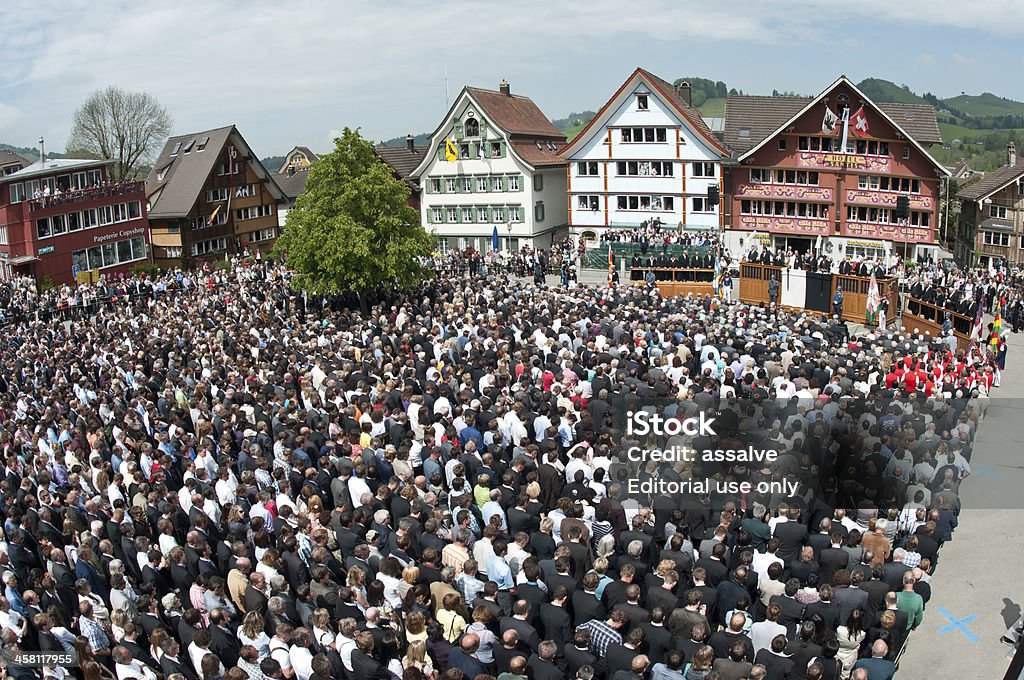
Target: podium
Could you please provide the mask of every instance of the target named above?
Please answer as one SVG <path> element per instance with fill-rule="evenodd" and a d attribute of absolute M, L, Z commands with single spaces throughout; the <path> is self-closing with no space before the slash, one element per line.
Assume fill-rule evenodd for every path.
<path fill-rule="evenodd" d="M 630 281 L 634 284 L 645 284 L 645 276 L 648 271 L 653 271 L 656 279 L 656 285 L 662 297 L 673 297 L 691 294 L 701 297 L 714 294 L 714 269 L 682 268 L 636 267 L 631 269 Z"/>
<path fill-rule="evenodd" d="M 909 332 L 930 333 L 932 337 L 937 338 L 942 337 L 942 327 L 948 312 L 953 323 L 953 331 L 956 338 L 958 349 L 964 350 L 968 347 L 974 322 L 972 317 L 956 313 L 930 303 L 912 297 L 907 300 L 907 308 L 904 312 L 902 319 L 902 324 Z"/>

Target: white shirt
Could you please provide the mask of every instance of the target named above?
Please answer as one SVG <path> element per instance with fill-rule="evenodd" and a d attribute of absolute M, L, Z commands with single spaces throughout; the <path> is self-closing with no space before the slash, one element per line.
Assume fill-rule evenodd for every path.
<path fill-rule="evenodd" d="M 313 656 L 308 648 L 292 645 L 289 652 L 292 667 L 298 680 L 308 680 L 313 672 L 311 665 Z"/>

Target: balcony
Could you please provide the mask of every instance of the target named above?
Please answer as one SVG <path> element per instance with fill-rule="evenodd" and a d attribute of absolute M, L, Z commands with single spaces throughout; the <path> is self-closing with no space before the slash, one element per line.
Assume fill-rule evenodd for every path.
<path fill-rule="evenodd" d="M 99 187 L 68 191 L 41 199 L 28 198 L 26 202 L 29 207 L 29 212 L 32 217 L 41 217 L 62 212 L 64 208 L 78 204 L 90 202 L 102 202 L 102 199 L 130 196 L 137 199 L 145 196 L 145 184 L 141 181 L 131 181 L 103 185 Z"/>

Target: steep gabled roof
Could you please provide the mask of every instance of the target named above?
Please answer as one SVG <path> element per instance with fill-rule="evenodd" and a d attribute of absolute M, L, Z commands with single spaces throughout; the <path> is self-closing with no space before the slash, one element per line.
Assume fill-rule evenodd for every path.
<path fill-rule="evenodd" d="M 506 95 L 496 91 L 466 86 L 465 90 L 481 108 L 486 116 L 505 132 L 512 136 L 547 137 L 564 140 L 565 135 L 555 127 L 530 98 L 513 94 Z"/>
<path fill-rule="evenodd" d="M 0 149 L 0 165 L 7 165 L 17 163 L 27 166 L 29 164 L 28 160 L 12 151 Z"/>
<path fill-rule="evenodd" d="M 11 174 L 0 177 L 0 182 L 18 181 L 63 172 L 81 171 L 87 169 L 113 165 L 116 161 L 100 159 L 71 159 L 67 158 L 57 159 L 49 158 L 42 162 L 38 161 Z"/>
<path fill-rule="evenodd" d="M 311 164 L 319 160 L 318 155 L 305 146 L 295 146 L 284 156 L 284 160 L 276 174 L 286 173 L 289 163 L 289 159 L 297 152 L 303 153 Z"/>
<path fill-rule="evenodd" d="M 287 172 L 272 175 L 273 179 L 280 188 L 289 201 L 294 202 L 296 198 L 304 192 L 304 188 L 309 174 L 308 170 L 304 169 L 295 172 L 289 175 Z"/>
<path fill-rule="evenodd" d="M 771 135 L 796 114 L 811 101 L 811 97 L 728 95 L 726 100 L 724 140 L 729 147 L 739 154 L 743 154 Z"/>
<path fill-rule="evenodd" d="M 682 119 L 706 141 L 707 145 L 725 158 L 730 157 L 730 152 L 713 133 L 696 108 L 685 102 L 673 85 L 638 66 L 635 71 L 629 76 L 584 129 L 560 153 L 564 156 L 572 155 L 589 137 L 592 129 L 604 126 L 610 113 L 620 105 L 622 97 L 630 85 L 639 81 L 644 82 L 666 103 L 676 110 Z"/>
<path fill-rule="evenodd" d="M 391 147 L 382 143 L 374 147 L 374 151 L 378 157 L 393 169 L 396 174 L 402 179 L 409 180 L 412 173 L 422 160 L 428 147 L 415 147 L 412 151 L 405 145 L 398 147 Z"/>
<path fill-rule="evenodd" d="M 430 143 L 424 150 L 424 155 L 409 175 L 415 179 L 422 174 L 439 146 L 441 131 L 452 124 L 455 112 L 467 98 L 495 128 L 506 135 L 513 153 L 525 163 L 533 167 L 538 167 L 528 158 L 532 158 L 542 166 L 565 165 L 564 159 L 553 157 L 565 143 L 565 134 L 556 128 L 530 98 L 524 96 L 466 86 L 456 98 L 438 126 L 430 135 Z M 526 149 L 526 144 L 535 146 L 538 142 L 543 148 L 535 153 Z M 546 149 L 549 143 L 555 146 L 554 150 Z"/>
<path fill-rule="evenodd" d="M 519 139 L 512 139 L 511 146 L 515 154 L 528 164 L 534 168 L 566 165 L 566 159 L 560 156 L 560 152 L 566 145 L 564 139 L 558 141 Z"/>
<path fill-rule="evenodd" d="M 181 218 L 190 214 L 207 181 L 217 164 L 225 159 L 224 150 L 230 140 L 237 148 L 239 159 L 248 158 L 258 175 L 267 180 L 267 188 L 276 199 L 282 200 L 285 194 L 262 165 L 235 127 L 232 125 L 211 130 L 170 137 L 155 162 L 146 183 L 146 190 L 150 203 L 149 215 L 153 218 Z"/>
<path fill-rule="evenodd" d="M 982 200 L 996 193 L 1015 181 L 1024 176 L 1024 163 L 1018 163 L 1013 166 L 1005 165 L 998 169 L 987 173 L 982 177 L 960 188 L 958 194 L 959 198 L 966 200 Z"/>
<path fill-rule="evenodd" d="M 854 83 L 845 76 L 841 76 L 814 98 L 786 98 L 790 100 L 803 99 L 806 103 L 769 133 L 740 155 L 739 161 L 749 156 L 805 114 L 828 94 L 841 84 L 847 87 L 870 107 L 874 109 L 884 120 L 901 134 L 945 176 L 950 172 L 932 156 L 919 140 L 913 137 L 903 125 L 892 117 L 885 107 L 870 100 Z M 890 109 L 898 115 L 902 112 L 910 117 L 906 120 L 913 120 L 915 112 L 923 116 L 925 111 L 930 111 L 930 115 L 934 118 L 934 107 L 921 104 L 919 109 L 907 110 L 902 104 Z M 929 124 L 915 124 L 924 134 L 931 136 Z M 729 111 L 727 98 L 726 125 L 728 131 L 729 125 Z M 769 103 L 763 101 L 763 108 L 766 112 L 773 106 Z M 796 101 L 789 101 L 786 106 L 791 107 L 795 105 Z M 765 97 L 761 100 L 772 100 L 776 97 Z M 747 124 L 753 124 L 753 120 L 747 119 Z M 737 130 L 742 128 L 736 126 Z"/>

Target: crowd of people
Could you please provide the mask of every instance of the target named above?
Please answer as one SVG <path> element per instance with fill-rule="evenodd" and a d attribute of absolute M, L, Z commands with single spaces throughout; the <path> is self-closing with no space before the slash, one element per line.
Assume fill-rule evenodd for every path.
<path fill-rule="evenodd" d="M 438 275 L 413 293 L 376 295 L 365 317 L 350 300 L 313 298 L 291 289 L 288 271 L 271 263 L 234 260 L 227 270 L 179 272 L 103 284 L 116 293 L 73 319 L 30 312 L 61 292 L 41 296 L 13 284 L 6 301 L 19 301 L 0 341 L 0 442 L 3 446 L 0 641 L 8 655 L 37 651 L 75 653 L 75 667 L 7 667 L 11 677 L 172 680 L 352 679 L 453 680 L 685 680 L 889 678 L 900 647 L 921 621 L 941 545 L 954 537 L 960 483 L 970 475 L 971 446 L 995 381 L 992 361 L 890 332 L 850 338 L 845 324 L 708 298 L 663 299 L 640 286 L 550 288 L 507 276 Z M 635 462 L 626 450 L 684 445 L 703 452 L 742 444 L 768 444 L 780 454 L 774 462 Z M 713 417 L 721 426 L 711 434 L 638 437 L 624 433 L 624 413 L 657 405 L 670 418 Z M 678 497 L 634 492 L 630 481 L 702 479 L 725 483 L 794 480 L 794 494 L 712 489 Z"/>

